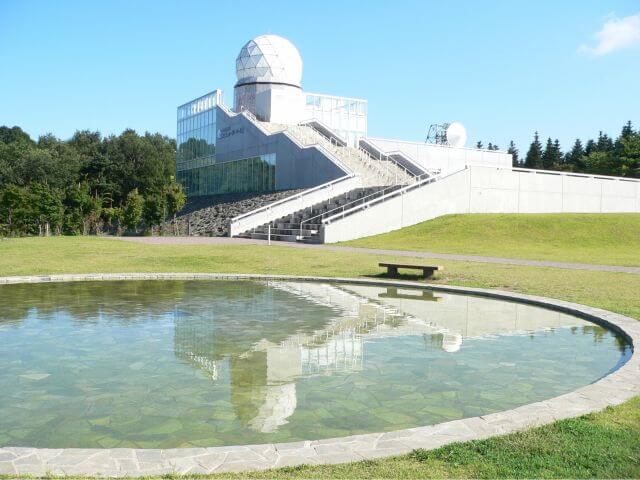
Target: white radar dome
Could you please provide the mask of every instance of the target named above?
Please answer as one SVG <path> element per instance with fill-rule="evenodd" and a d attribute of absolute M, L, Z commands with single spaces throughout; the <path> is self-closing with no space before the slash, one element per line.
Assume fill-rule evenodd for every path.
<path fill-rule="evenodd" d="M 450 146 L 457 147 L 464 147 L 466 143 L 467 137 L 466 129 L 461 123 L 457 122 L 453 122 L 447 127 L 446 134 L 447 142 Z"/>
<path fill-rule="evenodd" d="M 299 51 L 288 39 L 275 35 L 261 35 L 247 42 L 238 55 L 236 61 L 237 85 L 256 83 L 281 83 L 300 87 L 302 75 L 302 61 Z"/>
<path fill-rule="evenodd" d="M 463 342 L 462 336 L 459 334 L 444 334 L 443 342 L 442 349 L 449 353 L 454 353 L 460 350 Z"/>

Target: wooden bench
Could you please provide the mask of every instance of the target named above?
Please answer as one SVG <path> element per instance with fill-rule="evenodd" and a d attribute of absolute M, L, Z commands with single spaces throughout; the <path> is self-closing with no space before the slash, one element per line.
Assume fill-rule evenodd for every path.
<path fill-rule="evenodd" d="M 379 263 L 380 267 L 387 267 L 387 274 L 390 276 L 398 276 L 398 269 L 401 268 L 406 269 L 423 270 L 423 277 L 426 279 L 431 277 L 435 271 L 442 271 L 443 267 L 439 266 L 419 265 L 402 264 L 388 263 Z"/>

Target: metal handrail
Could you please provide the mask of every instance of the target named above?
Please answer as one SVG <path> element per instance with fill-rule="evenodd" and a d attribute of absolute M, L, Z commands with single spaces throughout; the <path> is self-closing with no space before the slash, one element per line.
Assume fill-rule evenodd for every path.
<path fill-rule="evenodd" d="M 367 208 L 380 202 L 406 193 L 415 189 L 443 179 L 467 170 L 470 167 L 466 166 L 465 167 L 442 175 L 438 174 L 438 175 L 428 177 L 417 182 L 402 187 L 369 202 L 337 214 L 322 221 L 325 225 L 336 219 L 343 218 L 356 212 L 363 208 Z"/>
<path fill-rule="evenodd" d="M 398 184 L 398 171 L 392 172 L 386 163 L 381 163 L 367 152 L 362 149 L 362 153 L 365 157 L 364 159 L 362 155 L 355 155 L 355 161 L 366 166 L 370 170 L 376 172 L 377 175 Z M 297 126 L 312 130 L 316 133 L 311 141 L 319 141 L 328 143 L 332 147 L 338 149 L 343 152 L 350 158 L 354 158 L 354 153 L 351 147 L 344 145 L 344 140 L 332 136 L 328 136 L 318 130 L 309 124 L 305 124 Z M 410 177 L 414 175 L 394 160 L 390 159 L 396 166 L 403 170 L 406 175 Z M 306 136 L 301 130 L 296 129 L 299 135 Z M 331 131 L 328 127 L 324 127 L 329 131 Z"/>
<path fill-rule="evenodd" d="M 333 216 L 332 213 L 340 210 L 344 212 L 346 208 L 351 209 L 358 204 L 364 204 L 373 200 L 377 197 L 381 197 L 398 189 L 398 185 L 392 185 L 384 188 L 373 193 L 347 203 L 343 205 L 305 220 L 300 222 L 299 234 L 302 236 L 303 224 L 312 225 L 321 225 L 326 216 Z M 435 179 L 437 177 L 428 172 L 427 172 L 417 177 L 413 185 L 416 184 L 423 180 L 427 179 L 431 177 Z M 321 223 L 312 223 L 312 220 L 315 220 L 319 218 Z"/>
<path fill-rule="evenodd" d="M 364 149 L 358 146 L 358 150 L 364 154 L 364 155 L 377 161 L 384 162 L 390 162 L 394 164 L 398 168 L 403 171 L 403 173 L 409 177 L 418 177 L 411 172 L 405 167 L 399 163 L 394 159 L 388 155 L 381 152 L 380 158 L 376 159 L 371 153 Z M 389 170 L 388 165 L 384 165 L 386 166 L 388 172 Z M 397 181 L 397 172 L 395 172 L 396 176 L 396 183 Z M 386 157 L 383 160 L 382 156 Z"/>
<path fill-rule="evenodd" d="M 423 173 L 427 173 L 429 170 L 418 163 L 412 158 L 401 150 L 384 151 L 378 146 L 367 138 L 361 138 L 359 142 L 359 148 L 362 148 L 366 151 L 371 154 L 371 152 L 365 148 L 360 146 L 360 145 L 365 144 L 371 149 L 378 151 L 380 155 L 384 155 L 394 161 L 399 165 L 403 167 L 394 157 L 397 156 L 402 157 L 406 162 L 410 164 L 416 169 L 423 172 Z M 416 177 L 422 174 L 412 174 Z"/>
<path fill-rule="evenodd" d="M 415 175 L 389 155 L 383 154 L 385 158 L 376 158 L 368 152 L 360 147 L 357 147 L 357 151 L 363 154 L 369 161 L 368 166 L 373 166 L 374 164 L 370 163 L 371 159 L 375 162 L 391 162 L 398 168 L 403 171 L 403 173 L 409 177 L 417 177 Z M 388 179 L 398 183 L 398 171 L 392 172 L 388 164 L 382 164 L 378 163 L 377 165 L 382 167 Z M 312 125 L 312 122 L 316 122 L 321 125 L 328 131 L 332 132 L 331 128 L 321 122 L 314 119 L 303 123 L 307 127 L 317 132 L 321 136 L 326 138 L 325 135 Z M 336 144 L 347 149 L 351 154 L 350 148 L 347 144 L 346 146 L 341 145 L 336 140 Z M 357 159 L 364 160 L 360 154 Z M 339 142 L 346 143 L 342 138 Z M 333 144 L 333 136 L 330 137 Z"/>
<path fill-rule="evenodd" d="M 232 218 L 231 222 L 242 219 L 260 212 L 271 210 L 275 206 L 300 198 L 314 192 L 328 187 L 354 177 L 354 175 L 346 175 L 339 178 L 311 188 L 277 201 L 251 211 Z"/>

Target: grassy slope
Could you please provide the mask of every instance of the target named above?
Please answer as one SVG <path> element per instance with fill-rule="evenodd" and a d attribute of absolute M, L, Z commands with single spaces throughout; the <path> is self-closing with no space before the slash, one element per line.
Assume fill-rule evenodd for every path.
<path fill-rule="evenodd" d="M 331 477 L 556 477 L 640 477 L 640 397 L 630 402 L 603 412 L 503 437 L 448 446 L 429 452 L 417 452 L 412 455 L 345 465 L 294 468 L 239 476 L 268 478 Z M 41 274 L 47 273 L 162 271 L 285 273 L 351 276 L 374 276 L 378 274 L 377 262 L 384 257 L 376 255 L 294 249 L 278 246 L 155 246 L 92 238 L 50 238 L 0 241 L 0 275 Z M 570 300 L 605 308 L 640 318 L 640 279 L 639 275 L 441 261 L 447 270 L 434 282 L 506 289 Z"/>
<path fill-rule="evenodd" d="M 346 242 L 349 245 L 365 247 L 467 254 L 533 259 L 635 266 L 640 265 L 640 214 L 475 214 L 471 215 L 452 215 L 439 218 L 389 233 Z"/>

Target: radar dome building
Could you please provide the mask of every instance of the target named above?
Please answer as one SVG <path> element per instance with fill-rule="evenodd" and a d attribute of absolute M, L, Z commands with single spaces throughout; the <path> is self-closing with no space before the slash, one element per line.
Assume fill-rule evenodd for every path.
<path fill-rule="evenodd" d="M 288 40 L 276 35 L 263 35 L 250 40 L 241 50 L 236 60 L 236 70 L 237 82 L 234 89 L 234 111 L 248 110 L 264 121 L 289 124 L 296 123 L 302 119 L 303 96 L 301 88 L 302 70 L 302 59 L 296 47 Z"/>
<path fill-rule="evenodd" d="M 389 231 L 447 214 L 462 213 L 613 212 L 640 211 L 640 182 L 557 172 L 544 176 L 539 172 L 512 167 L 512 156 L 506 152 L 466 147 L 467 131 L 459 122 L 432 125 L 434 142 L 400 140 L 369 136 L 368 131 L 368 102 L 361 98 L 306 92 L 303 88 L 303 62 L 301 54 L 292 42 L 278 35 L 260 35 L 248 41 L 239 51 L 235 63 L 237 81 L 233 89 L 233 107 L 227 106 L 220 88 L 178 107 L 176 177 L 183 185 L 188 197 L 243 193 L 258 195 L 278 191 L 281 199 L 272 206 L 249 211 L 232 219 L 229 226 L 230 235 L 308 242 L 336 242 Z"/>

